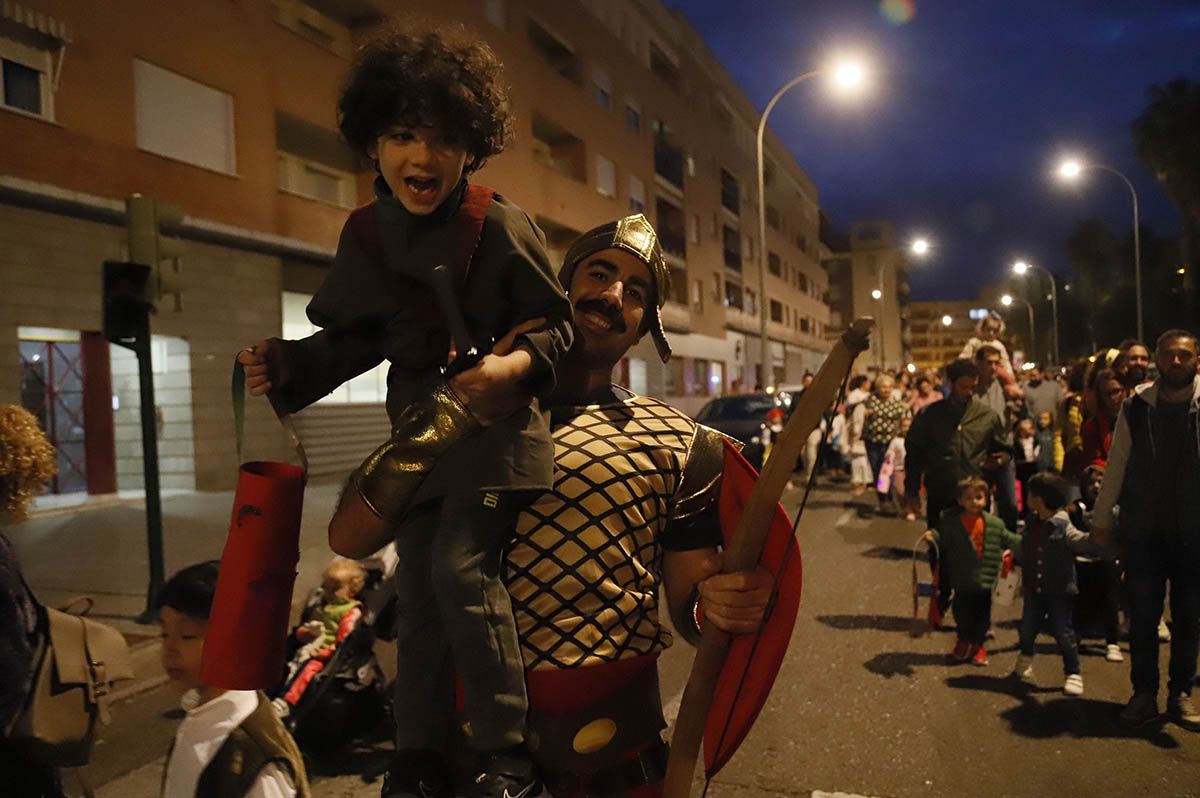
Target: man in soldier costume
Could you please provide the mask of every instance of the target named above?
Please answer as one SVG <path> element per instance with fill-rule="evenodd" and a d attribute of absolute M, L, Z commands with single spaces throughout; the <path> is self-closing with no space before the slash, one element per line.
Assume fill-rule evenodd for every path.
<path fill-rule="evenodd" d="M 576 341 L 559 365 L 557 385 L 547 402 L 555 448 L 555 482 L 519 514 L 515 540 L 503 566 L 524 657 L 530 704 L 527 740 L 544 782 L 553 796 L 656 796 L 667 763 L 656 661 L 673 637 L 660 621 L 658 598 L 661 586 L 675 630 L 690 642 L 698 641 L 700 624 L 707 622 L 732 634 L 755 632 L 764 617 L 774 583 L 766 570 L 720 575 L 718 499 L 724 445 L 722 436 L 667 405 L 611 384 L 612 370 L 633 344 L 649 333 L 664 363 L 671 354 L 659 313 L 670 291 L 670 274 L 652 226 L 640 213 L 593 229 L 574 242 L 559 273 L 576 314 Z M 389 541 L 387 529 L 368 511 L 406 477 L 404 468 L 386 458 L 363 463 L 330 527 L 331 546 L 345 556 L 363 556 Z M 405 632 L 401 595 L 400 644 Z M 454 435 L 444 424 L 434 435 Z M 451 700 L 448 678 L 444 700 Z"/>

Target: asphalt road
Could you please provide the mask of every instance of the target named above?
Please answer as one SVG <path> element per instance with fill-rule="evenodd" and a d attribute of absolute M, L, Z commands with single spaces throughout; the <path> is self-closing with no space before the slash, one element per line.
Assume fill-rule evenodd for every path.
<path fill-rule="evenodd" d="M 911 546 L 924 527 L 903 520 L 861 517 L 843 489 L 817 489 L 799 530 L 806 583 L 792 645 L 768 704 L 740 751 L 711 784 L 708 796 L 811 795 L 824 792 L 884 796 L 1200 796 L 1200 735 L 1165 723 L 1129 732 L 1115 718 L 1128 693 L 1128 664 L 1106 663 L 1099 648 L 1085 647 L 1083 659 L 1084 697 L 1070 698 L 1061 695 L 1061 662 L 1048 635 L 1039 640 L 1035 686 L 1024 685 L 1007 678 L 1015 659 L 1017 606 L 995 612 L 990 666 L 948 665 L 945 656 L 955 641 L 952 630 L 912 637 L 909 558 Z M 103 731 L 91 772 L 103 798 L 137 798 L 157 795 L 161 766 L 177 717 L 174 693 L 158 686 L 119 704 L 114 725 Z M 312 762 L 315 796 L 378 796 L 378 774 L 386 764 L 386 743 L 368 741 L 345 754 Z M 102 518 L 94 512 L 29 522 L 22 556 L 47 557 L 71 550 L 72 536 L 93 534 L 81 545 L 99 560 L 104 546 L 94 539 Z M 672 715 L 687 677 L 691 650 L 680 643 L 660 660 L 665 704 Z M 330 497 L 319 493 L 307 515 L 301 583 L 315 579 L 321 562 L 321 501 L 327 509 Z M 207 503 L 188 497 L 168 501 L 168 514 L 228 519 L 228 497 L 219 513 L 220 494 Z M 61 570 L 39 561 L 26 568 L 65 592 L 70 587 Z M 191 543 L 207 551 L 216 546 L 209 539 L 212 524 L 192 520 L 187 528 L 203 539 Z M 120 569 L 101 564 L 106 583 Z M 125 564 L 140 580 L 135 556 Z M 791 511 L 799 493 L 791 493 L 784 501 Z"/>

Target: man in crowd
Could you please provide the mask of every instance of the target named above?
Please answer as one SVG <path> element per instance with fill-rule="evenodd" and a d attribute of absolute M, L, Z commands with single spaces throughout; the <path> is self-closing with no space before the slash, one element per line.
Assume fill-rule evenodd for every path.
<path fill-rule="evenodd" d="M 1007 433 L 997 413 L 977 396 L 979 368 L 973 360 L 957 359 L 945 369 L 950 391 L 947 398 L 928 406 L 916 416 L 905 440 L 905 495 L 910 497 L 910 510 L 920 512 L 920 490 L 923 478 L 926 492 L 926 522 L 935 528 L 941 512 L 957 503 L 957 484 L 963 477 L 982 475 L 986 463 L 1000 463 L 1008 449 Z M 949 588 L 944 582 L 939 604 L 943 613 L 949 602 Z"/>
<path fill-rule="evenodd" d="M 1135 339 L 1127 339 L 1118 344 L 1119 355 L 1114 363 L 1114 367 L 1124 384 L 1130 391 L 1138 386 L 1152 381 L 1149 376 L 1150 353 L 1144 343 Z"/>
<path fill-rule="evenodd" d="M 1120 717 L 1134 726 L 1158 719 L 1159 641 L 1157 628 L 1169 582 L 1172 620 L 1167 706 L 1167 716 L 1192 731 L 1200 730 L 1200 714 L 1190 694 L 1196 676 L 1200 628 L 1200 386 L 1195 333 L 1172 329 L 1158 339 L 1155 356 L 1159 377 L 1124 402 L 1113 435 L 1109 459 L 1093 521 L 1093 535 L 1099 543 L 1108 540 L 1114 527 L 1114 505 L 1120 505 L 1116 539 L 1121 546 L 1130 611 L 1130 631 L 1132 696 Z"/>
<path fill-rule="evenodd" d="M 1063 396 L 1062 388 L 1056 378 L 1056 369 L 1048 367 L 1044 369 L 1033 369 L 1030 374 L 1030 378 L 1024 387 L 1026 409 L 1029 417 L 1036 420 L 1042 412 L 1049 412 L 1054 420 L 1054 426 L 1057 430 L 1059 423 L 1058 412 Z"/>
<path fill-rule="evenodd" d="M 1006 452 L 1011 450 L 1015 420 L 1008 399 L 996 371 L 1001 367 L 1002 352 L 990 344 L 984 344 L 975 351 L 974 359 L 978 372 L 978 382 L 975 389 L 975 395 L 997 414 L 1001 424 Z M 1018 518 L 1015 478 L 1015 466 L 1011 457 L 995 449 L 984 463 L 983 478 L 994 488 L 998 515 L 1010 531 L 1016 531 Z"/>
<path fill-rule="evenodd" d="M 593 229 L 576 241 L 567 254 L 560 276 L 575 310 L 576 339 L 558 367 L 556 389 L 547 401 L 555 447 L 555 485 L 535 495 L 519 516 L 515 540 L 502 564 L 524 656 L 530 705 L 528 734 L 540 777 L 558 798 L 589 794 L 644 794 L 665 775 L 666 750 L 655 660 L 673 637 L 660 621 L 658 598 L 661 586 L 675 631 L 690 642 L 698 641 L 700 624 L 707 623 L 734 635 L 758 629 L 774 588 L 767 570 L 719 574 L 721 534 L 717 509 L 725 439 L 660 401 L 641 397 L 610 383 L 614 366 L 648 332 L 665 362 L 670 352 L 658 311 L 669 294 L 670 275 L 652 226 L 639 214 Z M 391 540 L 391 532 L 350 486 L 330 527 L 330 546 L 344 556 L 363 557 Z M 398 645 L 413 631 L 405 624 L 406 606 L 431 600 L 422 583 L 399 584 Z M 617 731 L 611 742 L 581 753 L 573 746 L 581 729 L 604 719 Z M 401 785 L 393 778 L 384 795 L 417 796 L 426 785 Z M 452 683 L 447 674 L 436 701 L 453 702 Z M 402 540 L 399 549 L 427 544 L 431 541 Z M 397 685 L 397 705 L 405 705 L 405 685 Z"/>

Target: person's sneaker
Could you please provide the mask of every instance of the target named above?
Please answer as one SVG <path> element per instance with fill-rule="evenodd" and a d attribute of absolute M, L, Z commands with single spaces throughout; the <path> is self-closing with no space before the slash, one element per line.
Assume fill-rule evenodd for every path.
<path fill-rule="evenodd" d="M 1124 661 L 1124 657 L 1118 644 L 1107 644 L 1106 648 L 1105 659 L 1110 662 L 1119 663 Z"/>
<path fill-rule="evenodd" d="M 987 651 L 983 645 L 977 645 L 979 646 L 972 647 L 970 655 L 971 664 L 980 667 L 988 665 L 989 661 Z"/>
<path fill-rule="evenodd" d="M 1021 655 L 1018 659 L 1011 674 L 1014 678 L 1025 681 L 1032 681 L 1034 677 L 1033 664 L 1033 658 L 1029 656 Z"/>
<path fill-rule="evenodd" d="M 970 644 L 964 640 L 958 640 L 949 655 L 952 660 L 959 662 L 965 662 L 968 658 L 970 651 Z"/>
<path fill-rule="evenodd" d="M 1063 687 L 1063 694 L 1070 696 L 1079 696 L 1083 694 L 1084 690 L 1084 686 L 1082 678 L 1080 674 L 1071 674 L 1066 676 Z"/>
<path fill-rule="evenodd" d="M 488 754 L 480 772 L 466 790 L 466 798 L 551 798 L 537 774 L 529 756 L 522 750 Z"/>
<path fill-rule="evenodd" d="M 1170 642 L 1171 638 L 1171 631 L 1164 617 L 1160 619 L 1158 626 L 1158 638 L 1160 642 Z"/>
<path fill-rule="evenodd" d="M 1132 726 L 1142 726 L 1156 721 L 1159 716 L 1157 698 L 1153 693 L 1134 693 L 1119 715 L 1121 721 Z"/>
<path fill-rule="evenodd" d="M 454 798 L 454 792 L 446 764 L 441 754 L 430 750 L 402 749 L 396 752 L 391 765 L 384 778 L 380 798 Z"/>
<path fill-rule="evenodd" d="M 1200 713 L 1190 695 L 1183 693 L 1179 693 L 1168 698 L 1166 714 L 1168 718 L 1183 728 L 1192 731 L 1200 731 Z"/>

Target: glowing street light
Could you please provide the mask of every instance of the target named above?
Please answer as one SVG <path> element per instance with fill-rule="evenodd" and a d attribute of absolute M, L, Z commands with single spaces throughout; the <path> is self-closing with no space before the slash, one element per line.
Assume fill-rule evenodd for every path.
<path fill-rule="evenodd" d="M 838 94 L 851 95 L 861 92 L 868 81 L 867 69 L 863 61 L 847 58 L 843 58 L 830 66 L 809 71 L 794 77 L 777 91 L 766 105 L 760 117 L 757 132 L 757 172 L 759 239 L 759 296 L 765 300 L 767 296 L 766 283 L 766 265 L 768 257 L 766 226 L 764 136 L 769 114 L 785 93 L 800 83 L 824 74 L 831 78 L 832 87 Z M 774 370 L 770 367 L 770 350 L 768 334 L 768 314 L 769 302 L 762 301 L 759 309 L 762 368 L 762 383 L 769 388 L 774 383 Z"/>
<path fill-rule="evenodd" d="M 1030 343 L 1031 351 L 1035 344 L 1035 339 L 1034 316 L 1032 304 L 1022 299 L 1015 298 L 1009 294 L 1003 294 L 1000 299 L 1001 304 L 1006 307 L 1010 307 L 1016 302 L 1020 302 L 1024 304 L 1028 312 L 1028 321 L 1030 337 Z"/>
<path fill-rule="evenodd" d="M 953 323 L 953 318 L 949 314 L 945 314 L 941 320 L 943 325 L 947 327 L 951 326 Z"/>
<path fill-rule="evenodd" d="M 928 240 L 924 238 L 918 238 L 913 240 L 910 246 L 911 253 L 917 256 L 923 256 L 929 253 L 930 248 L 930 244 Z"/>
<path fill-rule="evenodd" d="M 1117 176 L 1125 183 L 1130 192 L 1132 200 L 1134 248 L 1136 315 L 1137 319 L 1137 338 L 1144 341 L 1143 309 L 1140 260 L 1140 238 L 1138 200 L 1137 193 L 1132 183 L 1126 175 L 1118 170 L 1105 164 L 1085 162 L 1074 159 L 1068 159 L 1061 162 L 1057 170 L 1059 177 L 1065 180 L 1072 181 L 1079 179 L 1084 169 L 1095 169 L 1105 171 Z"/>
<path fill-rule="evenodd" d="M 1012 268 L 1013 272 L 1021 277 L 1034 270 L 1039 270 L 1049 278 L 1051 286 L 1053 337 L 1053 358 L 1055 364 L 1060 364 L 1059 351 L 1059 331 L 1057 305 L 1057 284 L 1053 273 L 1043 267 L 1024 261 L 1017 261 Z"/>
<path fill-rule="evenodd" d="M 879 289 L 873 289 L 871 293 L 872 298 L 876 300 L 882 300 L 882 291 Z"/>

